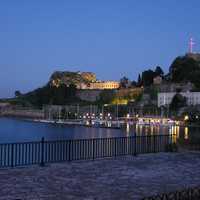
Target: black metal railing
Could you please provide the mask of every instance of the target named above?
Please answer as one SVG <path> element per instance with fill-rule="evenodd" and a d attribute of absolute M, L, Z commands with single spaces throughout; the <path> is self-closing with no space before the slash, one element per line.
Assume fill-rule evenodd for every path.
<path fill-rule="evenodd" d="M 200 141 L 197 140 L 197 141 L 190 143 L 185 144 L 179 143 L 177 143 L 181 146 L 180 147 L 186 150 L 193 151 L 200 151 Z"/>
<path fill-rule="evenodd" d="M 38 164 L 43 165 L 46 163 L 67 161 L 80 160 L 86 160 L 109 157 L 114 157 L 128 155 L 134 155 L 148 153 L 165 152 L 168 148 L 165 148 L 171 144 L 172 144 L 172 135 L 152 135 L 148 136 L 136 136 L 126 137 L 104 138 L 89 139 L 71 140 L 45 141 L 43 137 L 41 141 L 36 142 L 14 143 L 4 144 L 0 144 L 0 168 L 5 167 L 12 167 L 25 165 Z"/>
<path fill-rule="evenodd" d="M 199 200 L 200 198 L 200 187 L 197 187 L 193 188 L 189 188 L 178 191 L 173 192 L 164 194 L 162 194 L 150 197 L 144 198 L 142 199 L 145 200 L 165 200 L 169 199 L 170 200 L 170 199 L 179 200 Z"/>

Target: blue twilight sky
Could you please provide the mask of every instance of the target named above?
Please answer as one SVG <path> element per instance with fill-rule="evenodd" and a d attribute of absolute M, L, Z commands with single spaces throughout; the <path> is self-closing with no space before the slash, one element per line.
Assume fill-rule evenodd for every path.
<path fill-rule="evenodd" d="M 200 49 L 200 0 L 170 0 L 166 1 L 158 0 L 23 0 L 0 0 L 0 97 L 12 97 L 15 90 L 19 89 L 24 92 L 34 89 L 45 84 L 48 80 L 50 74 L 56 70 L 89 71 L 95 72 L 98 78 L 103 80 L 108 79 L 118 80 L 121 76 L 127 76 L 131 79 L 137 79 L 138 74 L 145 69 L 160 65 L 166 71 L 174 58 L 178 55 L 182 55 L 188 50 L 188 40 L 192 36 L 196 42 L 195 51 Z"/>

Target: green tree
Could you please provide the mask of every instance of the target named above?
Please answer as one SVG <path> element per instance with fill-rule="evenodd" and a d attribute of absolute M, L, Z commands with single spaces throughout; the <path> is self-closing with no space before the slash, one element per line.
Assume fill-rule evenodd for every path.
<path fill-rule="evenodd" d="M 153 79 L 155 76 L 155 72 L 151 70 L 147 70 L 143 72 L 142 73 L 142 82 L 143 86 L 148 86 L 152 85 L 153 81 Z"/>
<path fill-rule="evenodd" d="M 141 86 L 142 85 L 142 81 L 140 73 L 138 76 L 137 82 L 137 86 Z"/>
<path fill-rule="evenodd" d="M 155 74 L 156 76 L 160 76 L 163 77 L 164 75 L 164 73 L 161 67 L 159 66 L 157 66 L 155 70 Z"/>
<path fill-rule="evenodd" d="M 50 85 L 51 84 L 47 84 L 47 85 L 41 88 L 39 88 L 22 96 L 21 96 L 17 99 L 20 104 L 28 103 L 29 104 L 37 107 L 41 107 L 45 104 L 64 105 L 68 103 L 74 103 L 80 100 L 76 97 L 76 87 L 73 85 L 68 86 L 68 87 L 64 84 L 60 84 L 59 87 L 55 87 Z"/>
<path fill-rule="evenodd" d="M 170 73 L 171 81 L 176 82 L 185 82 L 190 81 L 194 83 L 195 84 L 199 84 L 197 79 L 198 79 L 196 75 L 198 73 L 199 75 L 200 71 L 200 67 L 198 62 L 192 58 L 190 57 L 185 56 L 183 57 L 177 57 L 173 62 L 170 67 Z"/>
<path fill-rule="evenodd" d="M 185 97 L 184 97 L 179 93 L 177 93 L 173 98 L 171 103 L 170 104 L 170 110 L 177 110 L 181 108 L 182 107 L 186 106 L 187 105 L 187 101 Z"/>
<path fill-rule="evenodd" d="M 15 92 L 15 97 L 19 97 L 23 94 L 18 90 L 16 91 Z"/>

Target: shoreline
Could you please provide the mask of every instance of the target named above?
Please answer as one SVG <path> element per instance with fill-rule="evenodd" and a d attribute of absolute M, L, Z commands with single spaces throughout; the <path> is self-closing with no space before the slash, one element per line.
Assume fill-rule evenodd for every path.
<path fill-rule="evenodd" d="M 75 125 L 88 127 L 95 128 L 106 128 L 119 129 L 125 127 L 126 127 L 127 124 L 131 126 L 133 126 L 137 124 L 136 122 L 129 122 L 125 121 L 120 123 L 120 127 L 121 128 L 117 127 L 97 126 L 89 124 L 90 125 L 88 125 L 82 122 L 84 121 L 74 119 L 70 119 L 62 121 L 63 120 L 50 120 L 42 118 L 37 118 L 33 116 L 16 115 L 11 115 L 3 114 L 5 115 L 0 114 L 0 118 L 4 118 L 17 119 L 29 122 L 42 123 L 50 124 L 71 125 Z M 187 125 L 167 125 L 159 124 L 161 125 L 155 124 L 138 124 L 138 126 L 142 126 L 163 127 L 167 127 L 176 126 L 181 127 L 196 128 L 200 128 L 200 125 L 189 124 Z M 116 121 L 112 120 L 114 121 L 110 121 L 110 123 L 115 124 L 118 122 Z"/>
<path fill-rule="evenodd" d="M 35 119 L 44 119 L 45 115 L 44 117 L 44 111 L 42 110 L 8 110 L 0 113 L 0 117 L 9 117 L 20 118 Z"/>
<path fill-rule="evenodd" d="M 122 120 L 120 121 L 114 120 L 106 122 L 105 123 L 104 119 L 102 124 L 111 123 L 111 125 L 115 125 L 113 127 L 109 127 L 105 126 L 102 127 L 98 126 L 99 127 L 95 126 L 98 124 L 86 124 L 82 119 L 78 119 L 58 120 L 51 120 L 45 119 L 45 115 L 43 110 L 8 110 L 1 113 L 0 114 L 0 118 L 4 117 L 7 118 L 21 119 L 25 121 L 28 121 L 42 123 L 60 124 L 67 125 L 76 125 L 89 127 L 110 128 L 115 128 L 119 127 L 119 123 L 121 128 L 122 127 L 128 124 L 131 126 L 136 124 L 138 123 L 135 121 L 130 121 Z M 188 127 L 193 128 L 200 128 L 200 125 L 196 124 L 181 124 L 177 125 L 161 124 L 138 124 L 140 126 L 161 126 L 159 127 L 168 126 Z"/>

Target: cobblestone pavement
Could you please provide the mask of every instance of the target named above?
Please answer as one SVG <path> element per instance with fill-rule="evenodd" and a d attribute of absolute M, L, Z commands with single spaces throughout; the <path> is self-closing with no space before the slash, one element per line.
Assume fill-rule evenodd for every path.
<path fill-rule="evenodd" d="M 185 153 L 165 153 L 142 155 L 135 157 L 128 157 L 113 159 L 104 159 L 93 161 L 83 161 L 67 163 L 53 164 L 42 167 L 36 166 L 32 166 L 10 169 L 0 169 L 0 200 L 56 200 L 71 200 L 69 199 L 98 200 L 103 199 L 108 200 L 117 199 L 115 200 L 128 199 L 139 199 L 145 196 L 150 196 L 159 193 L 167 192 L 194 186 L 200 185 L 200 153 L 189 152 Z"/>

